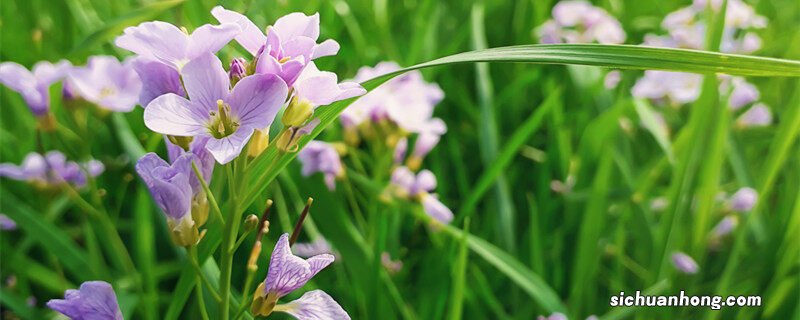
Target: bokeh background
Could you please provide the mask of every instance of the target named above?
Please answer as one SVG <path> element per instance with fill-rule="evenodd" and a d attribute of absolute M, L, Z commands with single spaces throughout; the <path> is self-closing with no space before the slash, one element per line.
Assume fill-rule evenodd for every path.
<path fill-rule="evenodd" d="M 372 184 L 353 182 L 353 195 L 343 188 L 328 192 L 320 176 L 302 177 L 297 162 L 290 166 L 263 195 L 276 201 L 273 229 L 289 231 L 308 196 L 314 197 L 312 235 L 323 234 L 342 258 L 315 278 L 311 286 L 327 290 L 355 319 L 402 318 L 530 319 L 552 313 L 535 298 L 542 285 L 554 290 L 575 320 L 595 315 L 613 318 L 800 318 L 800 259 L 800 154 L 796 129 L 786 128 L 785 118 L 800 108 L 797 80 L 786 78 L 753 78 L 763 101 L 773 109 L 775 124 L 747 130 L 731 125 L 720 140 L 698 133 L 671 163 L 652 135 L 641 126 L 629 89 L 642 72 L 624 71 L 620 85 L 610 91 L 603 86 L 602 69 L 518 64 L 462 64 L 423 70 L 425 80 L 439 84 L 446 95 L 434 113 L 446 122 L 449 130 L 423 164 L 439 177 L 438 195 L 457 215 L 451 226 L 460 229 L 469 219 L 469 233 L 494 245 L 487 255 L 485 246 L 469 244 L 459 231 L 437 231 L 420 222 L 408 203 L 380 203 Z M 120 116 L 96 113 L 81 136 L 61 139 L 37 134 L 35 120 L 18 94 L 3 87 L 0 91 L 0 162 L 18 163 L 30 151 L 58 149 L 75 158 L 87 152 L 106 164 L 107 170 L 98 180 L 98 201 L 108 209 L 133 258 L 138 274 L 116 268 L 103 258 L 104 235 L 88 227 L 95 224 L 65 192 L 39 190 L 21 182 L 0 180 L 0 212 L 15 211 L 27 216 L 20 230 L 0 233 L 0 305 L 4 318 L 46 319 L 55 316 L 43 303 L 85 280 L 102 279 L 113 283 L 127 319 L 198 318 L 193 299 L 173 302 L 178 276 L 187 269 L 184 252 L 171 243 L 161 215 L 133 170 L 130 145 L 138 143 L 144 150 L 164 153 L 163 139 L 143 126 L 141 108 Z M 192 29 L 214 21 L 209 12 L 215 4 L 244 13 L 261 27 L 290 12 L 321 13 L 321 39 L 334 38 L 343 46 L 337 56 L 317 60 L 319 68 L 335 71 L 342 79 L 353 77 L 360 67 L 393 60 L 404 66 L 478 48 L 537 43 L 535 28 L 551 17 L 552 0 L 485 1 L 389 0 L 276 1 L 12 0 L 0 2 L 0 59 L 30 66 L 37 61 L 67 59 L 78 65 L 94 54 L 129 55 L 111 42 L 125 27 L 156 18 Z M 723 193 L 729 195 L 745 185 L 758 189 L 761 197 L 750 223 L 693 255 L 700 265 L 700 273 L 688 276 L 662 266 L 672 252 L 665 252 L 661 233 L 667 217 L 678 243 L 670 249 L 688 251 L 696 206 L 692 199 Z M 730 308 L 715 312 L 707 308 L 649 309 L 609 308 L 610 296 L 637 290 L 659 293 L 762 295 L 762 308 Z M 758 56 L 800 59 L 800 2 L 794 0 L 746 1 L 770 21 L 758 34 L 764 39 Z M 627 44 L 640 44 L 646 33 L 660 33 L 663 16 L 690 3 L 686 1 L 603 0 L 593 2 L 619 19 L 627 33 Z M 700 103 L 669 112 L 669 141 L 685 130 L 708 127 L 715 115 L 709 114 L 690 125 L 691 109 L 707 107 Z M 360 228 L 352 221 L 356 209 L 369 217 L 389 217 L 377 228 Z M 390 274 L 379 261 L 384 251 L 403 263 L 401 271 Z M 90 268 L 77 273 L 65 267 L 74 256 L 87 257 Z M 661 213 L 649 205 L 657 198 L 682 201 Z M 231 44 L 219 54 L 225 62 L 246 52 Z M 712 204 L 710 228 L 724 217 L 724 204 Z M 343 136 L 337 123 L 319 137 L 332 142 Z M 787 144 L 785 162 L 774 163 L 776 145 Z M 244 270 L 247 250 L 241 250 L 233 270 Z M 73 111 L 57 104 L 52 107 L 58 119 Z M 270 249 L 279 232 L 271 232 L 265 246 Z M 702 184 L 707 175 L 718 175 L 717 183 Z M 620 119 L 626 119 L 632 128 L 621 128 Z M 234 283 L 241 283 L 243 275 L 234 275 Z"/>

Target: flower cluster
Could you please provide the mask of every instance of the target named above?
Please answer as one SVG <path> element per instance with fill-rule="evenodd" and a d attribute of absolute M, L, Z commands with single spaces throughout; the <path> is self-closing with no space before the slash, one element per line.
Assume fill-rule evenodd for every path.
<path fill-rule="evenodd" d="M 697 0 L 692 4 L 667 15 L 660 25 L 667 31 L 666 35 L 647 34 L 643 45 L 661 47 L 696 49 L 704 49 L 707 26 L 703 19 L 706 6 L 710 5 L 713 10 L 720 10 L 722 1 L 713 0 L 709 3 L 704 0 Z M 651 70 L 645 72 L 645 76 L 638 80 L 632 89 L 632 96 L 639 98 L 648 99 L 662 105 L 679 106 L 693 102 L 698 99 L 701 90 L 702 76 L 695 74 Z M 720 48 L 722 52 L 739 53 L 751 53 L 761 48 L 761 38 L 751 30 L 765 27 L 767 22 L 765 18 L 756 14 L 752 7 L 739 0 L 728 1 L 723 37 Z M 720 91 L 722 95 L 729 95 L 729 106 L 734 112 L 749 106 L 746 111 L 740 114 L 737 123 L 740 127 L 748 127 L 769 125 L 772 121 L 771 111 L 765 104 L 758 102 L 759 92 L 757 88 L 740 77 L 720 76 Z"/>
<path fill-rule="evenodd" d="M 619 21 L 602 8 L 596 7 L 584 0 L 559 1 L 553 8 L 552 13 L 553 19 L 547 21 L 536 30 L 541 43 L 547 44 L 564 43 L 589 43 L 596 42 L 606 44 L 620 44 L 625 41 L 626 35 Z"/>
<path fill-rule="evenodd" d="M 351 147 L 357 147 L 363 139 L 391 151 L 395 168 L 387 195 L 420 202 L 427 213 L 443 223 L 447 223 L 452 220 L 452 212 L 434 196 L 430 194 L 435 187 L 436 178 L 431 171 L 423 170 L 418 174 L 424 180 L 424 186 L 417 188 L 415 171 L 419 170 L 426 155 L 437 145 L 447 128 L 442 120 L 433 116 L 434 108 L 444 97 L 443 91 L 435 84 L 425 82 L 421 73 L 414 71 L 402 75 L 388 81 L 354 102 L 342 112 L 340 119 L 344 130 L 344 141 Z M 303 164 L 303 174 L 308 175 L 318 172 L 323 173 L 329 189 L 334 189 L 336 179 L 346 176 L 339 156 L 347 153 L 344 144 L 336 143 L 310 142 L 298 156 Z M 353 80 L 361 82 L 400 70 L 400 66 L 393 62 L 382 62 L 373 67 L 362 67 Z M 408 155 L 410 138 L 414 141 L 413 151 Z"/>
<path fill-rule="evenodd" d="M 0 177 L 7 177 L 14 180 L 27 181 L 41 187 L 52 187 L 67 183 L 79 187 L 86 185 L 89 177 L 95 177 L 101 174 L 105 168 L 101 162 L 96 160 L 90 160 L 83 163 L 79 163 L 72 161 L 68 161 L 63 153 L 56 151 L 51 151 L 43 155 L 36 153 L 29 153 L 19 166 L 13 164 L 7 163 L 0 164 Z"/>

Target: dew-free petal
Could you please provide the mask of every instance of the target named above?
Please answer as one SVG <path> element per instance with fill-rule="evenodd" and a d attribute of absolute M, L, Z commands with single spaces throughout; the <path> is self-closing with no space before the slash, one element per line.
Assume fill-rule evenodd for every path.
<path fill-rule="evenodd" d="M 275 309 L 289 314 L 300 320 L 328 320 L 351 319 L 347 313 L 335 300 L 322 290 L 312 290 L 304 294 L 298 299 L 280 306 Z"/>
<path fill-rule="evenodd" d="M 47 304 L 48 307 L 63 314 L 73 320 L 123 320 L 116 296 L 110 284 L 102 281 L 90 281 L 82 283 L 79 290 L 67 290 L 65 293 L 65 299 L 56 299 L 50 300 Z"/>
<path fill-rule="evenodd" d="M 211 14 L 221 23 L 236 23 L 241 28 L 241 32 L 235 37 L 236 41 L 249 52 L 255 56 L 259 49 L 266 43 L 266 37 L 260 29 L 249 19 L 245 16 L 237 12 L 225 9 L 221 6 L 216 6 L 211 10 Z"/>
<path fill-rule="evenodd" d="M 205 125 L 205 121 L 207 117 L 207 109 L 172 93 L 168 93 L 157 98 L 151 102 L 145 110 L 143 114 L 145 125 L 150 129 L 156 132 L 169 135 L 182 136 L 190 136 L 199 135 L 207 132 Z"/>
<path fill-rule="evenodd" d="M 289 244 L 288 234 L 284 234 L 279 238 L 271 257 L 268 273 L 264 283 L 265 285 L 265 293 L 274 292 L 281 297 L 301 287 L 317 273 L 335 260 L 332 254 L 322 254 L 305 260 L 292 254 Z"/>
<path fill-rule="evenodd" d="M 181 72 L 186 90 L 190 100 L 194 103 L 205 107 L 207 111 L 213 111 L 217 110 L 217 100 L 226 100 L 229 90 L 230 82 L 221 62 L 217 56 L 209 52 L 200 55 L 186 64 Z"/>

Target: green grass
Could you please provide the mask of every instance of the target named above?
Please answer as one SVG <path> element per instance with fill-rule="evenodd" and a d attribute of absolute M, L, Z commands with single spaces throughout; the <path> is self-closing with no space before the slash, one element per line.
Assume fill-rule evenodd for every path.
<path fill-rule="evenodd" d="M 390 59 L 424 73 L 426 80 L 441 85 L 446 98 L 435 110 L 450 129 L 423 164 L 437 175 L 439 198 L 457 214 L 453 224 L 435 226 L 415 205 L 401 201 L 384 202 L 379 199 L 389 175 L 377 144 L 351 151 L 345 161 L 349 172 L 332 193 L 326 189 L 320 176 L 302 177 L 293 154 L 281 154 L 274 146 L 230 176 L 219 166 L 209 187 L 219 201 L 228 224 L 240 222 L 233 217 L 262 213 L 267 198 L 276 201 L 255 280 L 263 281 L 269 252 L 280 233 L 290 231 L 308 196 L 315 198 L 302 240 L 324 235 L 342 257 L 284 302 L 314 288 L 324 289 L 355 318 L 408 319 L 472 318 L 529 319 L 559 311 L 581 320 L 593 314 L 605 319 L 692 318 L 792 319 L 798 316 L 800 231 L 800 80 L 800 3 L 790 0 L 748 2 L 770 22 L 760 33 L 765 46 L 752 57 L 693 51 L 593 45 L 537 46 L 532 30 L 550 16 L 551 1 L 287 1 L 167 1 L 35 0 L 0 2 L 0 59 L 30 66 L 37 61 L 66 58 L 80 65 L 92 54 L 128 55 L 110 42 L 127 26 L 155 18 L 192 28 L 214 21 L 208 12 L 216 3 L 244 13 L 262 27 L 290 11 L 321 12 L 322 39 L 335 38 L 343 47 L 337 56 L 318 60 L 319 68 L 336 71 L 342 80 L 353 76 L 359 67 Z M 72 159 L 98 158 L 108 167 L 92 186 L 76 194 L 68 190 L 40 190 L 21 182 L 0 179 L 0 211 L 18 222 L 20 230 L 0 233 L 0 275 L 17 277 L 15 286 L 0 285 L 1 308 L 27 320 L 55 317 L 42 303 L 87 280 L 102 279 L 113 284 L 126 319 L 200 319 L 196 290 L 198 278 L 184 250 L 171 244 L 165 221 L 132 167 L 144 152 L 165 152 L 161 137 L 144 127 L 141 108 L 127 114 L 101 115 L 88 108 L 70 111 L 58 101 L 60 88 L 53 87 L 53 111 L 73 133 L 37 134 L 34 120 L 20 96 L 5 88 L 0 89 L 0 162 L 19 162 L 30 151 L 62 150 Z M 765 128 L 740 130 L 716 88 L 715 77 L 708 76 L 700 100 L 668 113 L 669 131 L 654 130 L 652 113 L 661 109 L 630 97 L 630 88 L 645 68 L 705 73 L 721 72 L 746 76 L 761 89 L 762 99 L 775 112 L 775 124 Z M 757 308 L 659 308 L 610 308 L 609 297 L 638 290 L 661 294 L 762 295 L 765 306 Z M 662 17 L 689 1 L 593 1 L 620 19 L 628 34 L 627 44 L 639 44 L 646 32 L 657 32 Z M 710 231 L 723 216 L 723 206 L 715 200 L 719 192 L 731 193 L 743 186 L 752 186 L 761 194 L 756 209 L 741 218 L 736 231 L 712 247 L 707 240 Z M 198 252 L 204 274 L 215 286 L 225 270 L 218 251 L 228 235 L 213 217 Z M 230 308 L 238 311 L 252 237 L 232 255 Z M 327 141 L 343 139 L 337 116 L 351 101 L 344 101 L 318 110 L 322 124 L 311 136 Z M 668 258 L 673 251 L 686 251 L 700 262 L 700 272 L 692 277 L 676 273 Z M 624 69 L 621 86 L 611 91 L 601 88 L 605 68 Z M 404 262 L 402 271 L 392 275 L 380 266 L 380 254 L 385 251 Z M 213 320 L 221 306 L 206 288 L 203 302 Z M 233 43 L 219 54 L 224 62 L 246 53 Z M 662 196 L 670 200 L 664 212 L 652 211 L 648 202 Z M 551 191 L 550 181 L 575 181 L 569 192 Z M 237 205 L 230 204 L 229 181 L 237 190 Z M 24 300 L 34 295 L 39 303 L 31 309 Z M 364 84 L 371 89 L 389 78 L 385 77 Z M 72 120 L 78 115 L 89 119 L 85 127 Z M 621 129 L 620 120 L 632 123 L 633 130 Z M 718 46 L 714 37 L 709 36 L 709 49 Z"/>

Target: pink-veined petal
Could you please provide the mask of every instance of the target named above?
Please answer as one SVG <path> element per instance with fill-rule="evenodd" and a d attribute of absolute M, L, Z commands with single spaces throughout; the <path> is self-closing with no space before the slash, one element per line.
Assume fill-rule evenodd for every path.
<path fill-rule="evenodd" d="M 283 305 L 279 305 L 275 310 L 287 313 L 300 320 L 349 320 L 350 316 L 347 313 L 335 300 L 322 290 L 312 290 L 304 294 L 298 299 Z"/>
<path fill-rule="evenodd" d="M 313 52 L 310 59 L 316 59 L 320 57 L 336 55 L 340 49 L 340 45 L 335 40 L 329 39 L 319 44 L 314 47 Z"/>
<path fill-rule="evenodd" d="M 295 12 L 286 15 L 278 19 L 273 27 L 280 35 L 283 40 L 288 40 L 296 36 L 303 36 L 308 37 L 315 41 L 319 38 L 319 15 L 318 13 L 308 16 L 300 12 Z"/>
<path fill-rule="evenodd" d="M 288 88 L 284 81 L 276 75 L 270 74 L 258 74 L 246 77 L 239 81 L 232 91 L 228 100 L 234 115 L 238 116 L 241 127 L 264 128 L 271 124 L 284 102 L 288 93 Z"/>
<path fill-rule="evenodd" d="M 172 24 L 161 21 L 151 21 L 142 23 L 134 27 L 129 27 L 124 30 L 124 34 L 116 38 L 115 43 L 118 47 L 128 50 L 140 55 L 153 57 L 178 69 L 185 63 L 186 55 L 189 44 L 189 36 L 184 33 L 178 28 Z"/>
<path fill-rule="evenodd" d="M 255 130 L 251 127 L 241 126 L 232 134 L 220 139 L 210 138 L 205 147 L 220 164 L 225 164 L 238 157 Z"/>
<path fill-rule="evenodd" d="M 191 59 L 200 55 L 207 53 L 215 53 L 218 51 L 233 39 L 241 32 L 241 28 L 236 23 L 224 23 L 220 25 L 214 25 L 206 24 L 193 31 L 189 39 L 187 58 Z"/>

